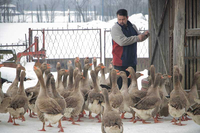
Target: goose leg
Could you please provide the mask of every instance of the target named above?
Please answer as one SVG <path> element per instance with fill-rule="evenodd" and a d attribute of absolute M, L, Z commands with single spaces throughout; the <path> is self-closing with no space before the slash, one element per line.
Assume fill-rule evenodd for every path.
<path fill-rule="evenodd" d="M 154 118 L 153 116 L 154 122 L 155 123 L 161 123 L 163 122 L 159 121 L 157 117 Z"/>
<path fill-rule="evenodd" d="M 26 121 L 24 115 L 22 115 L 21 118 L 22 118 L 22 122 L 25 121 Z"/>
<path fill-rule="evenodd" d="M 62 119 L 62 121 L 67 121 L 68 119 L 64 116 Z"/>
<path fill-rule="evenodd" d="M 181 116 L 179 119 L 179 123 L 178 123 L 175 125 L 181 126 L 185 126 L 187 124 L 182 124 L 181 121 Z"/>
<path fill-rule="evenodd" d="M 61 123 L 61 119 L 60 118 L 58 127 L 60 128 L 59 132 L 64 132 L 64 130 Z"/>
<path fill-rule="evenodd" d="M 142 123 L 145 124 L 150 124 L 152 122 L 147 122 L 144 120 L 142 120 Z"/>
<path fill-rule="evenodd" d="M 15 122 L 15 118 L 13 118 L 14 123 L 12 124 L 15 125 L 20 125 L 16 123 Z"/>
<path fill-rule="evenodd" d="M 98 117 L 98 123 L 99 123 L 103 122 L 101 120 L 101 114 L 99 114 Z"/>
<path fill-rule="evenodd" d="M 11 117 L 11 114 L 9 114 L 9 116 L 8 123 L 12 123 L 13 121 Z"/>
<path fill-rule="evenodd" d="M 75 122 L 73 117 L 69 118 L 72 120 L 72 124 L 75 125 L 81 125 L 76 123 Z"/>
<path fill-rule="evenodd" d="M 45 122 L 43 122 L 43 128 L 40 130 L 38 131 L 46 131 L 45 128 Z"/>
<path fill-rule="evenodd" d="M 80 114 L 78 119 L 77 122 L 80 122 L 84 120 L 80 120 L 82 114 Z"/>
<path fill-rule="evenodd" d="M 92 114 L 91 110 L 90 112 L 89 110 L 89 119 L 94 119 L 94 116 L 93 118 L 91 114 Z"/>
<path fill-rule="evenodd" d="M 132 113 L 132 117 L 133 116 L 131 120 L 129 121 L 135 123 L 134 120 L 135 122 L 135 113 L 136 112 Z"/>
<path fill-rule="evenodd" d="M 123 112 L 121 116 L 121 119 L 125 119 L 124 116 L 126 112 Z"/>
<path fill-rule="evenodd" d="M 47 127 L 53 127 L 50 122 L 48 126 L 47 124 Z"/>
<path fill-rule="evenodd" d="M 177 121 L 174 117 L 171 122 L 175 122 L 176 124 Z"/>

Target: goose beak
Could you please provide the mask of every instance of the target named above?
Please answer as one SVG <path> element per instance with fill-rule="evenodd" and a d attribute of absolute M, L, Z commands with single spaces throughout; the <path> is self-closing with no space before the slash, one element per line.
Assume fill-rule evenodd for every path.
<path fill-rule="evenodd" d="M 168 75 L 168 78 L 171 78 L 173 76 Z"/>
<path fill-rule="evenodd" d="M 92 66 L 94 64 L 91 63 L 88 65 Z"/>
<path fill-rule="evenodd" d="M 34 70 L 38 69 L 36 68 L 38 67 L 34 66 Z"/>

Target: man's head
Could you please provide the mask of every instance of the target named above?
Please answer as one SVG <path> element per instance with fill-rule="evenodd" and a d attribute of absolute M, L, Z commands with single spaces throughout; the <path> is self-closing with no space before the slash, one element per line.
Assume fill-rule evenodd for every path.
<path fill-rule="evenodd" d="M 119 9 L 117 12 L 117 15 L 118 23 L 123 26 L 124 25 L 126 25 L 128 20 L 128 15 L 127 10 L 123 9 Z"/>

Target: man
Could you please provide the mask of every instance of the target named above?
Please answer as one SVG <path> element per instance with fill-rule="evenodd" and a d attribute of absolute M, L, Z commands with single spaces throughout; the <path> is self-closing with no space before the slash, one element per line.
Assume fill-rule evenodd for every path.
<path fill-rule="evenodd" d="M 111 33 L 113 46 L 112 50 L 113 58 L 113 62 L 114 68 L 120 71 L 125 71 L 128 77 L 129 73 L 125 70 L 130 66 L 133 67 L 136 72 L 137 58 L 137 42 L 139 42 L 143 41 L 148 38 L 149 34 L 148 30 L 141 34 L 138 30 L 137 27 L 128 20 L 128 15 L 127 10 L 123 9 L 121 9 L 117 11 L 117 22 L 112 28 Z M 120 89 L 122 85 L 122 81 L 121 77 L 120 77 L 117 82 Z M 129 86 L 130 84 L 130 80 L 129 78 L 128 85 Z"/>

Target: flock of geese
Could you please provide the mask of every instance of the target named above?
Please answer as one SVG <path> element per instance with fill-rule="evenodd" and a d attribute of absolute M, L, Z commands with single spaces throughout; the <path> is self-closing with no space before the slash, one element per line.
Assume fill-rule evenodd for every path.
<path fill-rule="evenodd" d="M 24 79 L 27 73 L 21 69 L 20 65 L 17 66 L 15 79 L 9 87 L 6 93 L 3 93 L 2 89 L 2 85 L 0 82 L 0 113 L 10 113 L 8 121 L 16 125 L 20 125 L 15 122 L 15 119 L 25 120 L 24 114 L 29 111 L 29 116 L 32 117 L 36 115 L 43 124 L 41 131 L 45 131 L 45 124 L 48 120 L 50 126 L 53 124 L 58 123 L 59 131 L 64 132 L 62 125 L 62 120 L 68 120 L 72 122 L 72 124 L 77 124 L 73 118 L 78 117 L 77 121 L 81 121 L 81 118 L 84 117 L 85 111 L 89 111 L 89 119 L 93 119 L 92 113 L 96 114 L 96 117 L 101 124 L 102 133 L 123 133 L 123 121 L 125 113 L 132 113 L 132 122 L 142 121 L 143 124 L 149 124 L 145 121 L 153 117 L 154 123 L 160 123 L 159 118 L 161 110 L 165 109 L 173 118 L 172 122 L 176 125 L 182 125 L 181 120 L 190 119 L 186 116 L 189 115 L 194 121 L 194 122 L 200 125 L 200 100 L 199 100 L 197 84 L 200 80 L 200 72 L 196 72 L 194 75 L 192 86 L 189 92 L 184 91 L 181 85 L 182 77 L 178 67 L 174 65 L 173 79 L 174 77 L 173 90 L 168 94 L 165 87 L 166 82 L 171 76 L 164 74 L 156 73 L 155 67 L 151 64 L 149 71 L 150 71 L 148 89 L 146 90 L 138 90 L 137 79 L 143 74 L 139 73 L 136 73 L 132 67 L 128 67 L 126 70 L 131 74 L 127 77 L 125 71 L 118 71 L 112 67 L 112 65 L 109 66 L 109 75 L 106 79 L 105 72 L 105 67 L 101 62 L 98 66 L 97 63 L 96 58 L 93 58 L 93 62 L 91 64 L 88 57 L 84 59 L 84 67 L 82 68 L 79 57 L 74 59 L 74 67 L 71 60 L 67 62 L 68 69 L 61 68 L 61 64 L 58 62 L 56 66 L 57 72 L 57 76 L 56 80 L 50 70 L 51 69 L 50 65 L 44 62 L 39 66 L 34 66 L 34 71 L 37 76 L 38 80 L 37 84 L 35 86 L 28 88 L 24 88 Z M 121 89 L 118 88 L 117 79 L 122 76 L 123 84 Z M 130 86 L 126 85 L 129 77 L 131 81 Z M 100 71 L 101 76 L 97 76 Z M 179 121 L 177 124 L 177 117 Z M 92 65 L 94 66 L 92 70 Z"/>

